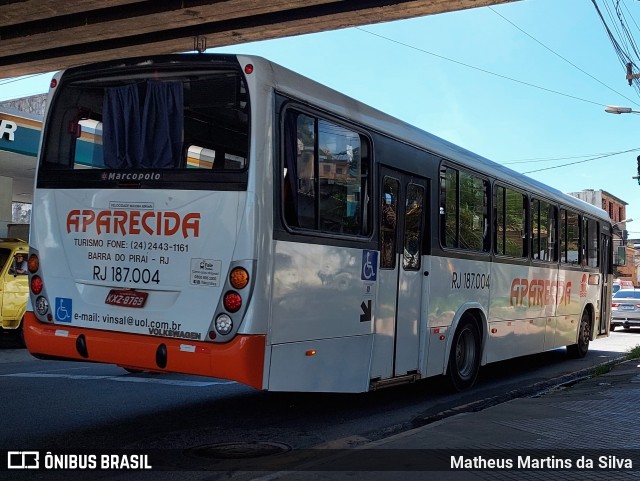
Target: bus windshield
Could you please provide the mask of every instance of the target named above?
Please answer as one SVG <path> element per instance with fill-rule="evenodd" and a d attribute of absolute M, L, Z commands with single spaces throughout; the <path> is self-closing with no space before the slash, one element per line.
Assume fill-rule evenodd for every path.
<path fill-rule="evenodd" d="M 166 172 L 179 172 L 187 169 L 205 172 L 238 172 L 246 169 L 248 152 L 249 112 L 248 98 L 244 77 L 236 64 L 206 69 L 177 70 L 168 64 L 153 64 L 153 69 L 142 66 L 124 76 L 123 70 L 113 67 L 100 72 L 80 70 L 60 79 L 59 94 L 54 97 L 45 135 L 45 147 L 41 158 L 40 172 L 48 172 L 46 177 L 50 178 L 51 171 L 77 171 L 76 182 L 82 187 L 82 179 L 89 181 L 94 178 L 86 170 L 162 170 Z M 69 180 L 68 172 L 58 180 Z"/>

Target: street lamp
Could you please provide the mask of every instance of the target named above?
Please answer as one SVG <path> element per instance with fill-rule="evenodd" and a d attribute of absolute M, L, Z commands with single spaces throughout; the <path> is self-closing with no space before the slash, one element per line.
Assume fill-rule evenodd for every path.
<path fill-rule="evenodd" d="M 640 111 L 636 111 L 629 107 L 617 106 L 609 105 L 604 108 L 605 112 L 613 114 L 623 114 L 629 113 L 640 114 Z M 638 164 L 637 169 L 638 175 L 631 177 L 637 180 L 639 186 L 640 184 L 640 156 L 638 156 L 637 159 Z"/>
<path fill-rule="evenodd" d="M 620 224 L 623 224 L 628 223 L 633 221 L 633 218 L 629 218 L 617 222 L 613 224 L 613 227 L 615 227 Z"/>
<path fill-rule="evenodd" d="M 640 114 L 640 111 L 636 111 L 629 107 L 618 106 L 614 106 L 610 105 L 605 107 L 605 112 L 613 114 L 622 114 L 631 113 Z"/>
<path fill-rule="evenodd" d="M 632 217 L 616 222 L 612 224 L 612 234 L 617 236 L 620 240 L 620 245 L 622 246 L 626 245 L 626 235 L 625 237 L 626 230 L 619 227 L 622 223 L 626 229 L 626 224 L 633 221 Z"/>
<path fill-rule="evenodd" d="M 621 245 L 625 245 L 626 243 L 626 239 L 624 233 L 625 235 L 626 230 L 619 227 L 622 224 L 626 229 L 626 223 L 632 222 L 633 220 L 632 218 L 628 218 L 623 220 L 616 222 L 612 224 L 612 228 L 613 234 L 618 236 L 620 239 Z"/>

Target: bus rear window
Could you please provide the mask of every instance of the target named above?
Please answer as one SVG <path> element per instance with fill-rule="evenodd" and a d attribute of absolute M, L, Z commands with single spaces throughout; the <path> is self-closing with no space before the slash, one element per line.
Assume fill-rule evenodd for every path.
<path fill-rule="evenodd" d="M 163 72 L 156 69 L 151 73 L 138 72 L 129 76 L 118 75 L 76 79 L 61 83 L 53 102 L 44 144 L 41 169 L 104 169 L 115 170 L 162 169 L 243 170 L 247 166 L 249 122 L 248 96 L 243 76 L 235 68 L 186 74 L 174 71 Z"/>

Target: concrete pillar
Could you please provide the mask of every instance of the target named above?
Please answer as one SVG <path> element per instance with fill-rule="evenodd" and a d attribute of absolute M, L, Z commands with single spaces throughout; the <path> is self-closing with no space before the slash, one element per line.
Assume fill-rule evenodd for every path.
<path fill-rule="evenodd" d="M 12 178 L 0 176 L 0 237 L 7 237 L 7 225 L 12 223 L 12 202 L 13 180 Z"/>

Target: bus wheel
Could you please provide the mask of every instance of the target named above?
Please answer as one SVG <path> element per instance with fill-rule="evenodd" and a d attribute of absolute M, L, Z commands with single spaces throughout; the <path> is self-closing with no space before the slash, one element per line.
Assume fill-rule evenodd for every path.
<path fill-rule="evenodd" d="M 585 311 L 582 316 L 578 336 L 578 342 L 575 344 L 567 346 L 567 351 L 570 356 L 574 358 L 583 358 L 587 354 L 591 335 L 590 318 L 588 312 Z"/>
<path fill-rule="evenodd" d="M 455 333 L 452 344 L 448 365 L 448 375 L 453 388 L 458 391 L 466 390 L 474 384 L 479 370 L 481 353 L 480 350 L 480 335 L 476 324 L 468 318 L 463 318 Z"/>

